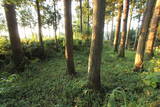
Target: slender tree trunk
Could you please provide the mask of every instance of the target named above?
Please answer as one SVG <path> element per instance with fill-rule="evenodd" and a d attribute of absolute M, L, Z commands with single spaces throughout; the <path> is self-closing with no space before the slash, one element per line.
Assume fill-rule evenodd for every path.
<path fill-rule="evenodd" d="M 89 0 L 87 0 L 88 2 L 88 7 L 87 5 L 88 9 L 88 14 L 87 21 L 87 25 L 88 35 L 90 31 L 90 9 Z"/>
<path fill-rule="evenodd" d="M 24 54 L 22 49 L 19 35 L 17 21 L 16 16 L 15 5 L 13 4 L 6 4 L 8 3 L 4 4 L 5 11 L 7 23 L 9 34 L 11 45 L 12 53 L 13 57 L 13 61 L 17 70 L 22 70 L 24 66 L 23 65 L 24 61 L 23 63 L 24 59 Z"/>
<path fill-rule="evenodd" d="M 54 34 L 55 37 L 56 49 L 58 52 L 58 46 L 57 33 L 57 25 L 58 27 L 57 22 L 57 15 L 55 13 L 54 23 L 56 24 L 53 24 L 54 31 L 55 35 Z M 56 12 L 56 1 L 54 1 L 54 12 Z"/>
<path fill-rule="evenodd" d="M 132 7 L 130 14 L 130 19 L 127 33 L 126 41 L 125 45 L 126 49 L 130 47 L 130 33 L 131 25 L 132 21 L 133 11 L 134 8 Z"/>
<path fill-rule="evenodd" d="M 148 58 L 149 58 L 153 57 L 154 53 L 153 51 L 154 43 L 156 36 L 158 26 L 160 17 L 160 0 L 157 0 L 154 12 L 154 14 L 153 14 L 150 26 L 150 29 L 147 42 L 146 45 L 146 53 Z"/>
<path fill-rule="evenodd" d="M 93 0 L 93 30 L 91 44 L 89 60 L 88 69 L 88 84 L 89 88 L 91 88 L 95 90 L 99 90 L 101 88 L 100 73 L 101 57 L 102 50 L 103 44 L 104 25 L 104 18 L 105 4 L 105 0 Z"/>
<path fill-rule="evenodd" d="M 136 51 L 138 42 L 139 35 L 140 29 L 141 17 L 142 16 L 139 16 L 137 29 L 136 31 L 136 35 L 134 43 L 134 47 L 133 50 Z"/>
<path fill-rule="evenodd" d="M 127 27 L 128 16 L 129 6 L 129 1 L 131 0 L 125 0 L 125 4 L 124 8 L 123 12 L 124 10 L 123 21 L 122 34 L 120 43 L 120 47 L 118 55 L 120 57 L 125 57 L 125 43 L 126 39 Z"/>
<path fill-rule="evenodd" d="M 79 0 L 80 6 L 80 31 L 82 34 L 83 30 L 82 17 L 82 0 Z"/>
<path fill-rule="evenodd" d="M 119 3 L 118 12 L 117 22 L 115 35 L 114 40 L 114 44 L 113 42 L 114 46 L 114 52 L 118 52 L 118 43 L 120 35 L 121 21 L 122 12 L 123 8 L 123 3 L 121 3 L 123 2 Z"/>
<path fill-rule="evenodd" d="M 74 65 L 73 50 L 73 37 L 72 24 L 72 20 L 71 5 L 71 0 L 64 0 L 64 7 L 65 23 L 65 40 L 66 38 L 65 45 L 65 55 L 67 63 L 67 72 L 71 75 L 72 75 L 76 74 Z"/>
<path fill-rule="evenodd" d="M 145 45 L 148 33 L 148 29 L 150 24 L 150 21 L 152 17 L 153 11 L 156 1 L 157 0 L 148 0 L 147 3 L 146 10 L 145 10 L 142 22 L 142 26 L 140 31 L 140 35 L 139 37 L 137 49 L 135 59 L 135 63 L 134 67 L 135 65 L 134 71 L 137 72 L 143 69 L 143 62 L 145 47 Z"/>
<path fill-rule="evenodd" d="M 38 29 L 39 39 L 42 51 L 42 53 L 40 54 L 44 55 L 44 45 L 42 35 L 42 27 L 41 18 L 40 9 L 40 5 L 39 0 L 36 0 L 37 11 L 38 19 Z"/>
<path fill-rule="evenodd" d="M 114 31 L 114 17 L 112 12 L 112 20 L 111 33 L 111 38 L 110 39 L 112 44 L 113 42 L 114 36 L 113 31 L 114 33 L 113 29 Z"/>
<path fill-rule="evenodd" d="M 25 39 L 27 39 L 26 30 L 24 26 L 24 33 Z"/>
<path fill-rule="evenodd" d="M 107 31 L 105 32 L 107 32 L 106 35 L 107 40 L 109 40 L 108 31 L 108 21 L 106 27 Z"/>

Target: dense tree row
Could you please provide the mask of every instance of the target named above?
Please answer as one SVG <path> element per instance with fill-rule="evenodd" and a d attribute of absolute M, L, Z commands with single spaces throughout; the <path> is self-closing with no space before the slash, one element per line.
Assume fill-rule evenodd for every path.
<path fill-rule="evenodd" d="M 86 20 L 87 29 L 89 33 L 90 25 L 92 25 L 92 32 L 90 52 L 88 64 L 88 86 L 93 89 L 99 90 L 101 87 L 100 77 L 102 53 L 103 44 L 104 28 L 105 22 L 113 21 L 115 16 L 117 18 L 117 22 L 115 31 L 115 35 L 113 35 L 114 29 L 113 22 L 112 25 L 111 37 L 111 42 L 113 42 L 115 52 L 118 53 L 118 57 L 125 57 L 125 50 L 131 47 L 136 50 L 134 69 L 133 71 L 139 72 L 143 70 L 144 57 L 146 48 L 146 53 L 149 58 L 153 56 L 154 50 L 154 45 L 158 27 L 160 15 L 160 0 L 149 0 L 141 2 L 136 0 L 92 0 L 93 4 L 93 7 L 90 7 L 90 0 L 79 0 L 79 7 L 78 5 L 79 17 L 80 22 L 79 25 L 81 34 L 83 34 L 84 20 Z M 51 4 L 46 6 L 42 5 L 45 0 L 39 0 L 31 1 L 33 0 L 28 1 L 22 0 L 18 2 L 15 0 L 4 0 L 3 5 L 5 9 L 5 12 L 8 29 L 12 50 L 13 60 L 17 70 L 22 71 L 23 66 L 25 62 L 25 56 L 22 49 L 18 29 L 15 7 L 18 6 L 26 4 L 27 5 L 31 4 L 35 7 L 37 14 L 38 30 L 39 40 L 41 51 L 41 55 L 44 59 L 45 55 L 43 40 L 43 35 L 42 31 L 43 21 L 48 23 L 46 25 L 52 25 L 55 31 L 56 43 L 57 48 L 58 46 L 56 34 L 58 23 L 61 17 L 64 17 L 65 27 L 65 55 L 67 66 L 67 73 L 71 75 L 76 75 L 76 69 L 74 64 L 73 45 L 73 37 L 72 14 L 72 0 L 63 0 L 64 6 L 64 16 L 61 16 L 56 7 L 58 0 L 54 0 Z M 135 16 L 139 20 L 138 23 L 135 39 L 133 45 L 131 46 L 131 41 L 130 36 L 132 20 Z M 22 24 L 26 27 L 28 23 L 32 30 L 32 24 L 28 22 L 30 22 L 33 16 L 25 10 L 26 11 L 21 11 L 21 16 L 22 22 L 27 22 Z M 133 12 L 137 11 L 138 15 L 134 16 Z M 41 11 L 46 14 L 42 17 Z M 25 19 L 24 15 L 31 16 Z M 142 15 L 142 23 L 140 26 L 139 24 L 141 20 Z M 91 22 L 91 20 L 91 14 L 93 18 Z M 130 24 L 127 28 L 128 22 Z M 122 33 L 121 30 L 121 25 L 122 27 Z M 51 10 L 53 6 L 53 11 Z M 130 20 L 128 21 L 128 17 Z"/>

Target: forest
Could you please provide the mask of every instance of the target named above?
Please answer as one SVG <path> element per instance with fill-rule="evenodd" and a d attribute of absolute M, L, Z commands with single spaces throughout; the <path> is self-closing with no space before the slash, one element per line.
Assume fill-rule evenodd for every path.
<path fill-rule="evenodd" d="M 0 0 L 0 107 L 160 107 L 160 20 L 160 0 Z"/>

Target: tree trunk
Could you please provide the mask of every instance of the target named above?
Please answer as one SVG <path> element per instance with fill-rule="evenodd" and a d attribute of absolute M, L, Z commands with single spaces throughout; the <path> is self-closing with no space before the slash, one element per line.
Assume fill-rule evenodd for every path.
<path fill-rule="evenodd" d="M 44 47 L 42 35 L 42 25 L 41 20 L 40 7 L 39 0 L 36 0 L 37 11 L 38 21 L 38 31 L 40 44 L 42 51 L 41 49 L 42 53 L 40 54 L 44 55 Z"/>
<path fill-rule="evenodd" d="M 148 0 L 147 3 L 147 4 L 144 14 L 142 22 L 142 26 L 140 31 L 140 35 L 139 37 L 137 49 L 135 59 L 135 66 L 134 71 L 137 72 L 143 69 L 143 62 L 145 47 L 145 45 L 148 33 L 148 29 L 150 24 L 150 21 L 152 17 L 153 11 L 155 4 L 156 0 Z"/>
<path fill-rule="evenodd" d="M 118 43 L 120 35 L 121 21 L 122 11 L 123 7 L 123 3 L 119 3 L 118 12 L 117 22 L 115 35 L 114 40 L 114 52 L 118 52 Z"/>
<path fill-rule="evenodd" d="M 137 29 L 136 32 L 136 37 L 135 38 L 133 50 L 136 51 L 138 42 L 139 35 L 140 29 L 141 17 L 142 16 L 139 16 Z"/>
<path fill-rule="evenodd" d="M 105 0 L 93 0 L 93 30 L 91 44 L 89 60 L 88 69 L 88 84 L 89 88 L 91 88 L 95 90 L 99 90 L 101 88 L 100 73 L 101 57 L 102 50 L 103 44 L 104 25 L 104 18 L 105 4 Z"/>
<path fill-rule="evenodd" d="M 148 58 L 149 58 L 153 57 L 154 53 L 153 51 L 154 43 L 156 36 L 158 26 L 160 17 L 160 0 L 157 0 L 156 5 L 153 16 L 152 17 L 151 24 L 150 25 L 150 29 L 147 42 L 146 45 L 146 53 Z"/>
<path fill-rule="evenodd" d="M 6 4 L 8 3 L 4 4 L 5 11 L 7 23 L 9 34 L 11 45 L 12 53 L 13 57 L 13 61 L 17 70 L 22 70 L 23 68 L 24 54 L 22 49 L 19 35 L 17 21 L 16 16 L 15 5 L 13 4 Z"/>
<path fill-rule="evenodd" d="M 66 39 L 65 44 L 65 55 L 67 63 L 67 72 L 71 75 L 72 75 L 76 74 L 74 65 L 73 50 L 73 37 L 72 24 L 72 20 L 71 5 L 71 0 L 64 0 L 64 13 L 65 17 L 64 15 L 65 19 L 65 41 Z"/>
<path fill-rule="evenodd" d="M 120 57 L 125 57 L 125 43 L 126 39 L 127 27 L 128 16 L 129 6 L 129 0 L 125 0 L 125 4 L 124 8 L 123 12 L 124 11 L 123 19 L 123 23 L 122 34 L 120 43 L 120 47 L 118 55 Z"/>
<path fill-rule="evenodd" d="M 82 34 L 83 30 L 82 17 L 82 0 L 79 0 L 80 6 L 80 31 Z"/>
<path fill-rule="evenodd" d="M 114 37 L 114 32 L 113 34 L 114 30 L 114 17 L 112 12 L 112 21 L 111 32 L 111 36 L 110 41 L 111 39 L 111 45 L 113 43 Z"/>
<path fill-rule="evenodd" d="M 57 18 L 56 12 L 55 14 L 54 22 L 53 26 L 55 35 L 54 34 L 55 37 L 56 49 L 58 52 L 58 46 L 57 33 L 57 25 L 58 27 L 57 22 Z M 55 13 L 56 11 L 56 1 L 54 1 L 54 11 Z"/>
<path fill-rule="evenodd" d="M 87 24 L 88 35 L 90 31 L 90 9 L 89 0 L 88 1 L 88 7 L 87 5 L 88 9 L 88 14 L 87 21 L 88 19 Z"/>
<path fill-rule="evenodd" d="M 132 21 L 133 11 L 134 8 L 132 7 L 130 14 L 130 19 L 128 29 L 126 40 L 126 41 L 125 45 L 126 49 L 130 48 L 130 30 Z"/>

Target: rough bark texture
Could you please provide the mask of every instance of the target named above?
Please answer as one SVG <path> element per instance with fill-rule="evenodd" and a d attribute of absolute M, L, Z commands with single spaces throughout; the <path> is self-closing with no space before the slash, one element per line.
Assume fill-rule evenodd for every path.
<path fill-rule="evenodd" d="M 82 0 L 79 0 L 80 6 L 80 31 L 82 34 L 83 30 L 82 17 Z"/>
<path fill-rule="evenodd" d="M 89 59 L 88 70 L 88 84 L 89 88 L 91 88 L 95 90 L 99 90 L 101 86 L 100 75 L 101 56 L 103 44 L 104 25 L 104 16 L 105 4 L 105 0 L 93 0 L 93 28 L 91 44 Z"/>
<path fill-rule="evenodd" d="M 118 52 L 118 43 L 120 35 L 121 21 L 122 12 L 123 8 L 123 3 L 121 3 L 123 2 L 119 3 L 118 12 L 117 22 L 115 34 L 114 41 L 114 52 Z"/>
<path fill-rule="evenodd" d="M 66 39 L 65 44 L 65 55 L 67 63 L 67 71 L 70 75 L 74 75 L 76 73 L 75 70 L 74 64 L 73 53 L 73 37 L 72 24 L 72 20 L 71 5 L 71 0 L 64 0 L 64 13 L 65 17 L 64 15 L 65 19 L 65 41 Z"/>
<path fill-rule="evenodd" d="M 147 38 L 148 32 L 148 30 L 152 16 L 154 7 L 155 5 L 156 0 L 148 0 L 147 3 L 147 5 L 143 16 L 142 25 L 140 32 L 140 34 L 138 42 L 136 54 L 135 59 L 135 66 L 134 71 L 137 72 L 143 69 L 143 62 L 145 47 L 145 43 Z"/>
<path fill-rule="evenodd" d="M 23 68 L 24 55 L 21 45 L 20 40 L 18 29 L 17 21 L 16 16 L 15 5 L 13 4 L 4 4 L 6 17 L 7 23 L 9 34 L 11 44 L 13 59 L 15 65 L 17 69 L 17 70 L 21 70 L 18 68 Z"/>
<path fill-rule="evenodd" d="M 125 4 L 124 8 L 123 12 L 124 10 L 123 19 L 123 23 L 122 32 L 120 44 L 118 56 L 120 57 L 124 57 L 125 55 L 125 43 L 126 39 L 127 27 L 128 16 L 129 8 L 129 0 L 125 0 Z"/>
<path fill-rule="evenodd" d="M 154 55 L 153 49 L 154 45 L 154 43 L 156 36 L 158 25 L 160 17 L 160 0 L 157 0 L 154 12 L 154 14 L 153 14 L 150 26 L 150 29 L 147 42 L 146 45 L 146 53 L 149 59 L 150 58 Z"/>
<path fill-rule="evenodd" d="M 42 53 L 41 53 L 43 57 L 44 53 L 44 47 L 42 35 L 42 27 L 41 18 L 40 9 L 39 0 L 36 0 L 37 11 L 38 21 L 38 31 L 40 44 Z"/>

